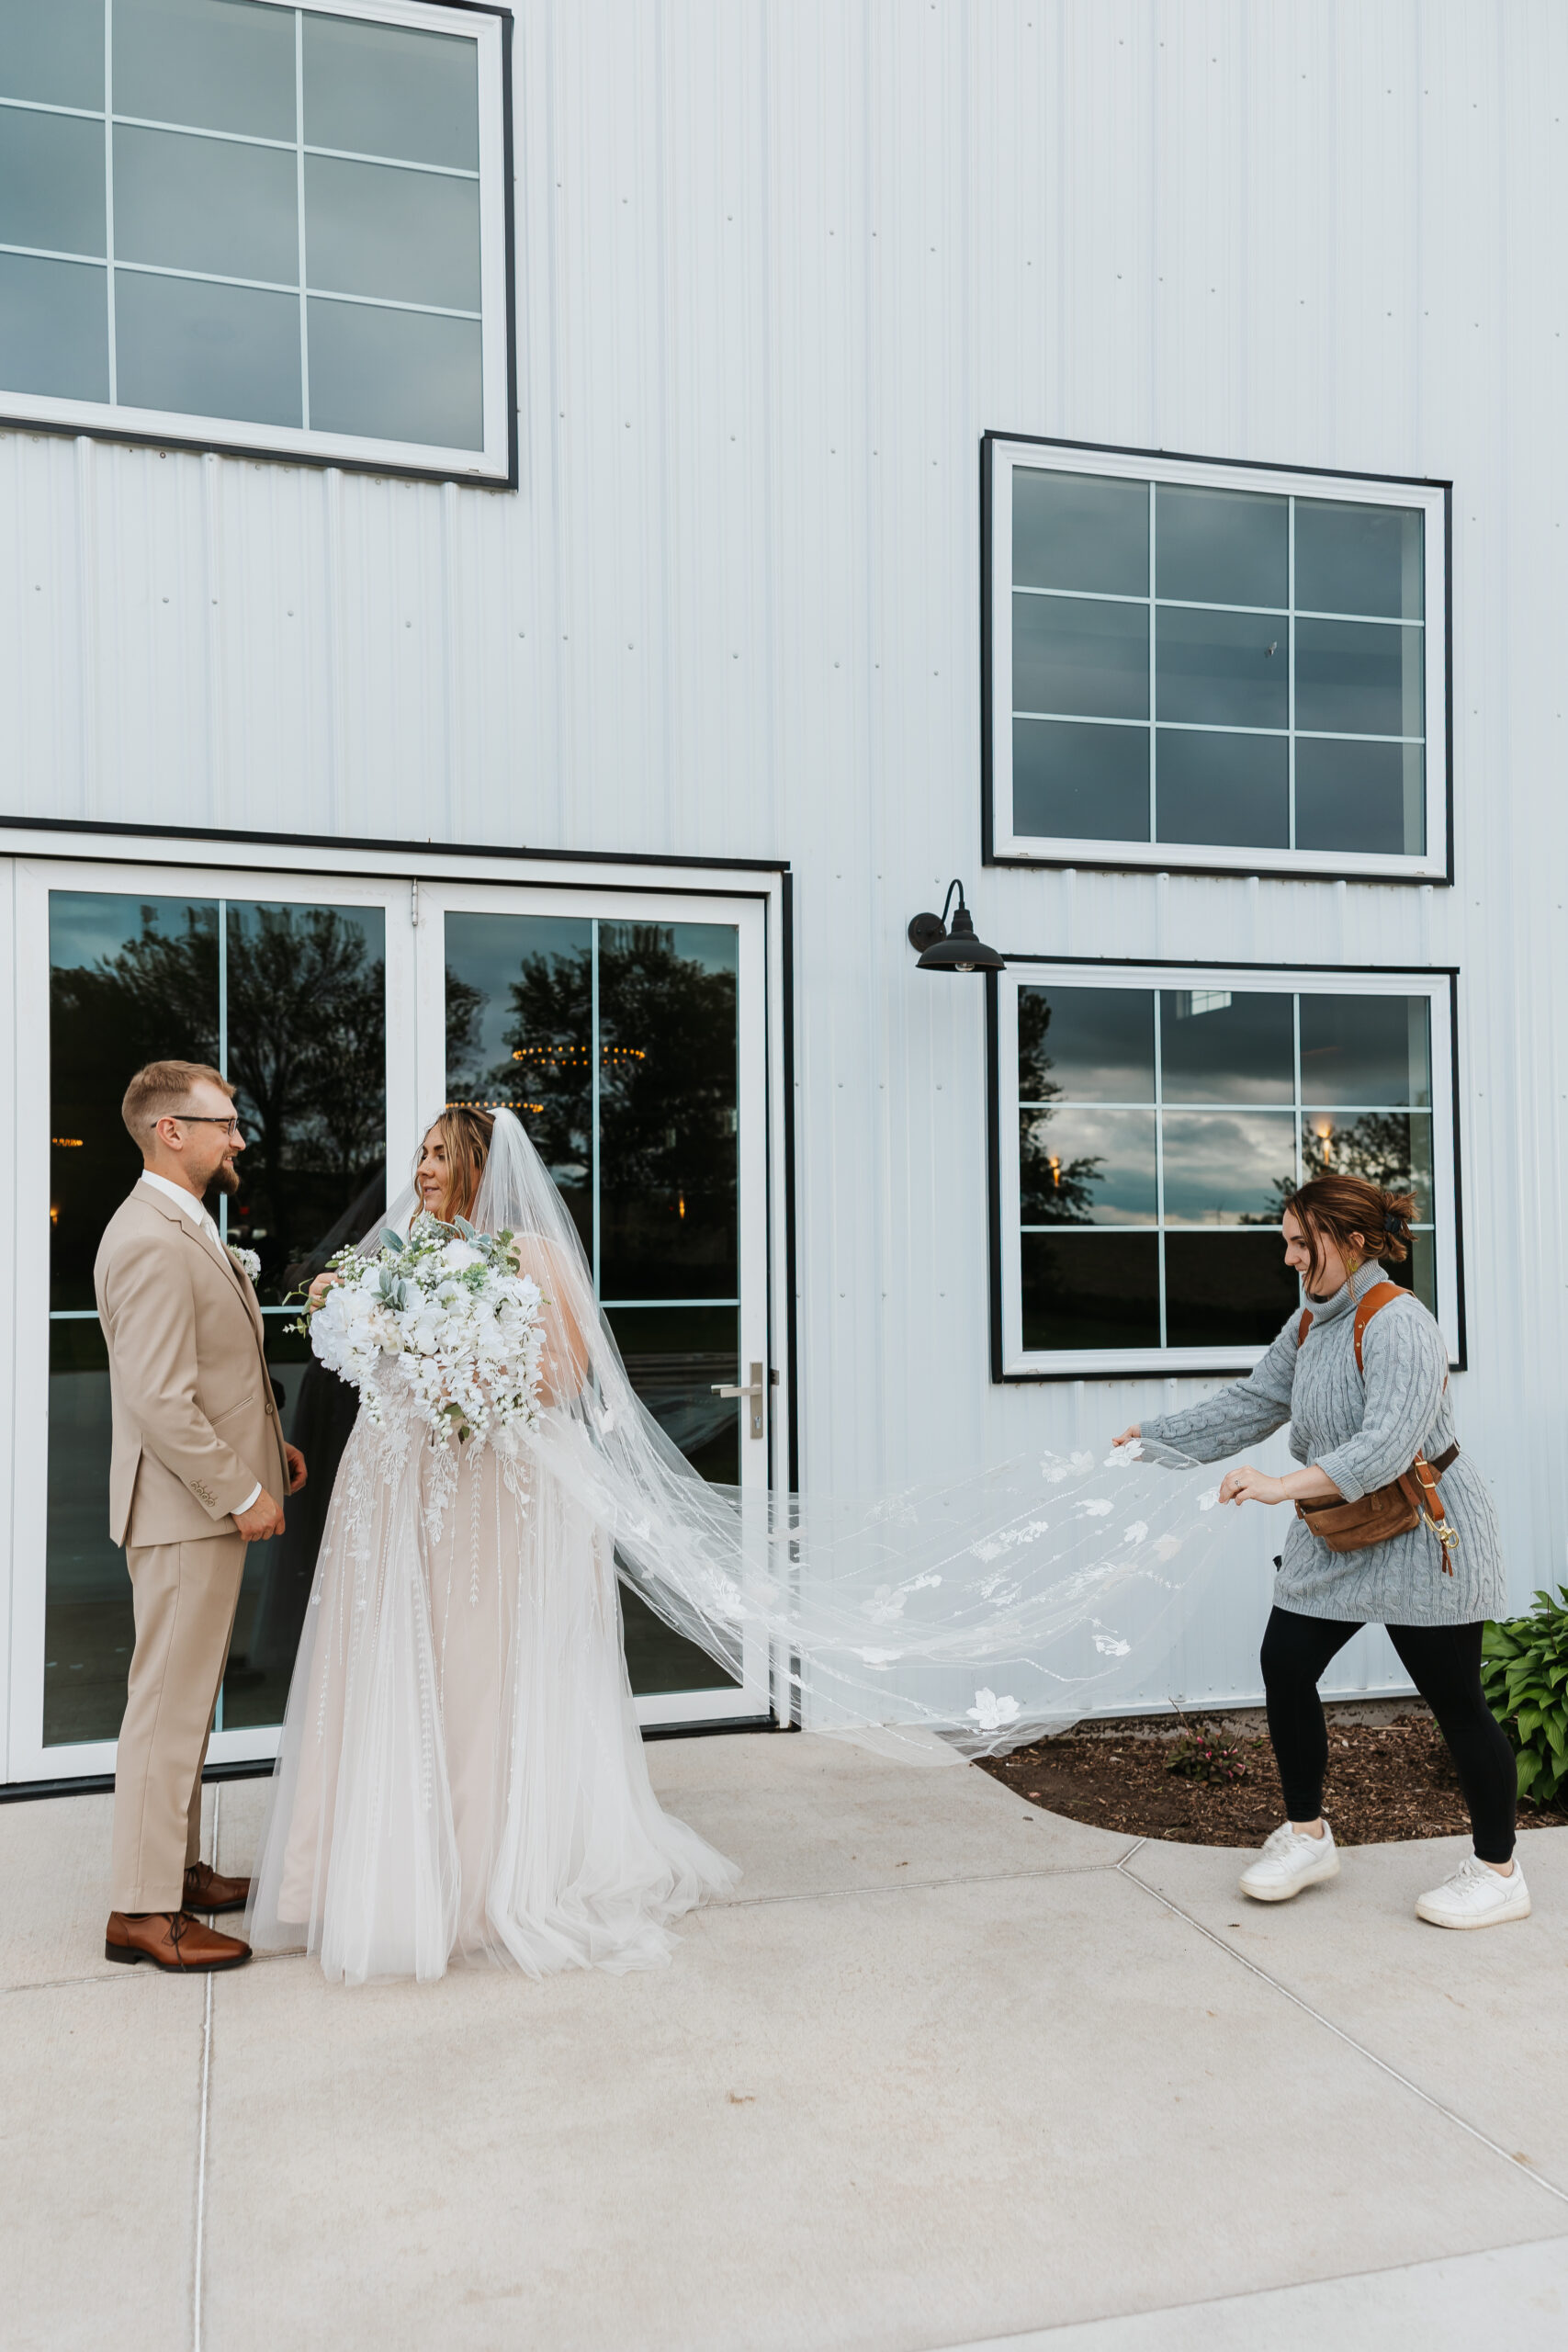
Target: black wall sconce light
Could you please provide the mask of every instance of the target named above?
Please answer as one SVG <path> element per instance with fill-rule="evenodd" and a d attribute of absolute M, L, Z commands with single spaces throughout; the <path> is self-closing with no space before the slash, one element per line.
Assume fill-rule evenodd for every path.
<path fill-rule="evenodd" d="M 908 939 L 919 954 L 918 969 L 942 972 L 963 973 L 1005 970 L 1005 959 L 1000 954 L 976 938 L 961 882 L 955 879 L 949 887 L 941 918 L 929 912 L 915 915 L 908 926 Z M 958 902 L 949 927 L 947 916 L 955 891 Z"/>

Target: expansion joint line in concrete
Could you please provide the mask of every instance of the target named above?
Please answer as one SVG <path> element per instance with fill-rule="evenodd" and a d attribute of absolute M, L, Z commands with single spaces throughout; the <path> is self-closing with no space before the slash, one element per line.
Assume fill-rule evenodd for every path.
<path fill-rule="evenodd" d="M 1506 2164 L 1513 2174 L 1526 2176 L 1561 2203 L 1568 2204 L 1568 2191 L 1509 2152 L 1502 2144 L 1335 2021 L 1267 1970 L 1237 1950 L 1188 1910 L 1136 1873 L 1131 1866 L 1146 1839 L 1142 1841 L 1115 1866 L 1118 1872 L 1210 1942 L 1234 1962 L 1252 1974 L 1421 2102 Z"/>
<path fill-rule="evenodd" d="M 1108 1861 L 1070 1866 L 1044 1866 L 1014 1871 L 972 1872 L 880 1883 L 807 1888 L 795 1892 L 762 1895 L 721 1897 L 702 1907 L 709 1914 L 735 1908 L 842 1899 L 850 1897 L 892 1895 L 958 1886 L 976 1886 L 1109 1873 L 1122 1865 Z"/>
<path fill-rule="evenodd" d="M 192 2352 L 201 2352 L 202 2341 L 205 2225 L 215 1977 L 209 1972 L 205 1978 L 199 2098 L 199 2109 L 194 2229 L 191 2320 Z M 212 1827 L 212 1868 L 218 1868 L 220 1815 L 221 1785 L 214 1787 Z"/>

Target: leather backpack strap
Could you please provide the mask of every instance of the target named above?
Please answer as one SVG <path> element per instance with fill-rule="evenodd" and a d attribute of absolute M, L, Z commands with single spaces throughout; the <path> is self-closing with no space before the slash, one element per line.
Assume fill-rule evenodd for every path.
<path fill-rule="evenodd" d="M 1354 1351 L 1357 1369 L 1364 1377 L 1363 1343 L 1365 1330 L 1371 1318 L 1383 1307 L 1407 1294 L 1396 1283 L 1386 1281 L 1374 1285 L 1357 1306 L 1354 1323 Z"/>
<path fill-rule="evenodd" d="M 1306 1309 L 1302 1312 L 1298 1326 L 1297 1340 L 1298 1352 L 1303 1344 L 1314 1319 L 1312 1310 Z"/>

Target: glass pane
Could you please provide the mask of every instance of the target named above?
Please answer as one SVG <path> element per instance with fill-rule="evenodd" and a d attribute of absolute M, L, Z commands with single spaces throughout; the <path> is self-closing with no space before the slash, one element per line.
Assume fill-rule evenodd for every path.
<path fill-rule="evenodd" d="M 1288 1317 L 1300 1310 L 1300 1290 L 1295 1275 L 1284 1265 L 1282 1242 L 1278 1231 L 1267 1233 L 1170 1234 L 1164 1240 L 1168 1346 L 1174 1347 L 1265 1345 L 1274 1339 Z"/>
<path fill-rule="evenodd" d="M 106 254 L 104 130 L 100 120 L 7 108 L 0 116 L 0 243 L 95 256 Z"/>
<path fill-rule="evenodd" d="M 178 278 L 153 277 L 124 269 L 116 273 L 118 392 L 122 404 L 286 426 L 301 424 L 299 303 L 295 296 Z"/>
<path fill-rule="evenodd" d="M 1295 602 L 1298 611 L 1378 615 L 1404 619 L 1421 619 L 1424 608 L 1422 512 L 1347 503 L 1297 499 L 1295 521 Z"/>
<path fill-rule="evenodd" d="M 1022 1345 L 1028 1350 L 1154 1347 L 1159 1345 L 1158 1236 L 1120 1233 L 1072 1235 L 1025 1233 L 1021 1238 Z"/>
<path fill-rule="evenodd" d="M 1303 1098 L 1340 1106 L 1431 1106 L 1429 1004 L 1426 995 L 1303 995 L 1300 1000 Z"/>
<path fill-rule="evenodd" d="M 1145 483 L 1013 468 L 1012 574 L 1015 584 L 1146 597 L 1148 591 L 1148 492 Z"/>
<path fill-rule="evenodd" d="M 305 1454 L 309 1475 L 305 1489 L 287 1501 L 284 1534 L 248 1548 L 222 1695 L 222 1724 L 227 1731 L 281 1723 L 294 1661 L 305 1621 L 316 1558 L 336 1475 L 358 1408 L 357 1393 L 315 1360 L 307 1340 L 288 1330 L 283 1317 L 268 1317 L 267 1359 L 285 1434 Z"/>
<path fill-rule="evenodd" d="M 1162 1112 L 1165 1215 L 1168 1225 L 1277 1224 L 1296 1184 L 1296 1130 L 1293 1112 L 1168 1111 Z"/>
<path fill-rule="evenodd" d="M 1423 630 L 1376 624 L 1303 619 L 1296 623 L 1296 726 L 1304 730 L 1419 737 L 1424 734 Z"/>
<path fill-rule="evenodd" d="M 588 919 L 452 912 L 446 917 L 446 1091 L 450 1100 L 508 1107 L 517 1114 L 567 1203 L 588 1256 L 592 1254 L 592 925 Z"/>
<path fill-rule="evenodd" d="M 1024 986 L 1018 992 L 1020 1102 L 1042 1103 L 1055 1100 L 1154 1102 L 1154 992 L 1145 989 L 1066 987 L 1046 989 Z"/>
<path fill-rule="evenodd" d="M 1285 607 L 1288 601 L 1288 501 L 1282 497 L 1161 484 L 1156 490 L 1156 542 L 1157 595 L 1213 604 Z"/>
<path fill-rule="evenodd" d="M 600 1290 L 605 1298 L 735 1297 L 738 1286 L 738 931 L 726 924 L 601 924 L 599 928 L 600 1209 Z"/>
<path fill-rule="evenodd" d="M 714 1385 L 739 1383 L 738 1317 L 736 1309 L 619 1309 L 609 1317 L 634 1388 L 664 1430 L 705 1477 L 731 1486 L 739 1483 L 739 1408 L 736 1402 L 714 1396 Z M 734 1687 L 732 1679 L 710 1657 L 670 1629 L 625 1583 L 620 1589 L 626 1656 L 633 1690 L 639 1693 Z"/>
<path fill-rule="evenodd" d="M 1159 841 L 1235 846 L 1281 847 L 1289 844 L 1289 753 L 1287 739 L 1281 736 L 1234 734 L 1166 728 L 1157 732 L 1156 816 L 1156 837 Z"/>
<path fill-rule="evenodd" d="M 309 12 L 303 19 L 303 64 L 306 141 L 314 146 L 475 170 L 479 164 L 477 46 L 468 39 L 366 24 Z"/>
<path fill-rule="evenodd" d="M 1148 713 L 1148 609 L 1146 605 L 1016 593 L 1013 599 L 1013 705 L 1017 712 L 1146 719 Z"/>
<path fill-rule="evenodd" d="M 107 269 L 101 266 L 0 254 L 0 385 L 15 392 L 54 393 L 66 398 L 105 401 L 108 399 Z"/>
<path fill-rule="evenodd" d="M 1430 1114 L 1364 1113 L 1307 1109 L 1303 1115 L 1303 1179 L 1331 1172 L 1356 1174 L 1391 1192 L 1413 1192 L 1416 1204 L 1416 1221 L 1429 1223 L 1434 1219 Z"/>
<path fill-rule="evenodd" d="M 310 154 L 305 160 L 308 270 L 312 288 L 477 311 L 480 300 L 479 182 Z"/>
<path fill-rule="evenodd" d="M 43 1736 L 46 1745 L 116 1738 L 119 1729 L 134 1634 L 131 1589 L 123 1553 L 109 1538 L 107 1502 L 111 1438 L 111 1413 L 107 1350 L 96 1319 L 50 1325 L 48 1508 Z M 118 1203 L 112 1193 L 104 1216 Z"/>
<path fill-rule="evenodd" d="M 1422 745 L 1300 737 L 1296 746 L 1296 845 L 1307 849 L 1421 855 L 1426 844 L 1424 749 Z"/>
<path fill-rule="evenodd" d="M 90 1308 L 94 1306 L 93 1266 L 103 1228 L 141 1172 L 141 1158 L 122 1125 L 118 1105 L 135 1070 L 155 1057 L 217 1061 L 219 987 L 216 906 L 210 902 L 57 891 L 51 893 L 51 1308 Z"/>
<path fill-rule="evenodd" d="M 1156 1115 L 1152 1111 L 1053 1110 L 1022 1112 L 1020 1115 L 1021 1221 L 1025 1224 L 1152 1225 L 1156 1221 Z"/>
<path fill-rule="evenodd" d="M 229 1236 L 262 1258 L 259 1295 L 264 1304 L 282 1304 L 342 1243 L 361 1234 L 385 1205 L 386 1106 L 385 921 L 382 909 L 230 903 L 228 910 L 228 1065 L 247 1147 L 239 1159 L 241 1189 L 229 1204 Z"/>
<path fill-rule="evenodd" d="M 1287 622 L 1281 617 L 1160 606 L 1156 613 L 1156 708 L 1159 718 L 1228 727 L 1285 728 L 1289 715 Z"/>
<path fill-rule="evenodd" d="M 308 302 L 311 427 L 389 440 L 479 450 L 484 445 L 479 322 L 313 298 Z"/>
<path fill-rule="evenodd" d="M 1082 722 L 1017 719 L 1013 722 L 1012 817 L 1016 835 L 1146 842 L 1149 829 L 1149 739 L 1146 729 L 1136 726 L 1100 726 Z"/>
<path fill-rule="evenodd" d="M 1161 1005 L 1162 1093 L 1167 1102 L 1205 1102 L 1291 1103 L 1295 1098 L 1292 1000 L 1290 994 L 1217 989 L 1162 991 Z"/>
<path fill-rule="evenodd" d="M 103 102 L 104 10 L 102 0 L 0 0 L 0 96 L 56 105 L 102 108 Z"/>
<path fill-rule="evenodd" d="M 296 285 L 299 254 L 295 156 L 289 152 L 226 141 L 121 127 L 115 133 L 115 242 L 118 259 Z"/>
<path fill-rule="evenodd" d="M 1385 1267 L 1388 1277 L 1413 1290 L 1435 1317 L 1438 1311 L 1435 1236 L 1430 1232 L 1414 1232 L 1411 1237 L 1411 1255 L 1404 1265 Z"/>
<path fill-rule="evenodd" d="M 634 1389 L 667 1435 L 705 1479 L 731 1486 L 739 1484 L 742 1405 L 714 1395 L 715 1385 L 739 1383 L 738 1310 L 730 1306 L 686 1308 L 652 1306 L 615 1308 L 607 1316 Z"/>
<path fill-rule="evenodd" d="M 114 101 L 115 114 L 293 141 L 296 136 L 294 11 L 249 0 L 114 0 Z"/>

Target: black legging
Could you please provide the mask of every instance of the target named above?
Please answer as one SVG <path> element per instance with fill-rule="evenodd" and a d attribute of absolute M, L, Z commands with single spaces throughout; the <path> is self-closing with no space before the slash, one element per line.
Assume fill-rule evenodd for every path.
<path fill-rule="evenodd" d="M 1478 1623 L 1437 1627 L 1389 1625 L 1385 1628 L 1402 1663 L 1430 1709 L 1449 1746 L 1472 1819 L 1476 1854 L 1484 1861 L 1506 1865 L 1514 1851 L 1517 1765 L 1507 1740 L 1485 1702 L 1480 1676 L 1483 1626 Z M 1260 1650 L 1269 1723 L 1289 1821 L 1307 1823 L 1319 1817 L 1328 1751 L 1326 1728 L 1316 1685 L 1332 1658 L 1361 1628 L 1358 1623 L 1314 1618 L 1274 1607 Z"/>

